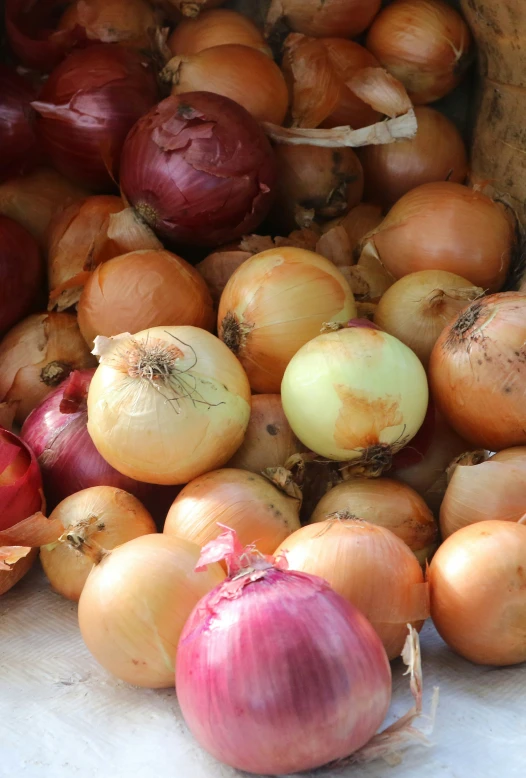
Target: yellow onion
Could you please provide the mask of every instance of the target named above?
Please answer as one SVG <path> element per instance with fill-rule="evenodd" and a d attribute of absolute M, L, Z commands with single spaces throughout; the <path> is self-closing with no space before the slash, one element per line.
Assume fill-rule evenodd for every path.
<path fill-rule="evenodd" d="M 89 575 L 79 600 L 79 627 L 86 646 L 100 664 L 117 678 L 137 686 L 152 688 L 168 688 L 174 686 L 177 647 L 184 624 L 201 598 L 224 580 L 225 574 L 219 564 L 208 565 L 206 571 L 195 573 L 200 554 L 199 547 L 183 539 L 160 534 L 149 534 L 132 540 L 105 554 Z"/>
<path fill-rule="evenodd" d="M 422 566 L 431 558 L 438 545 L 438 527 L 431 512 L 422 498 L 409 486 L 387 478 L 372 479 L 364 478 L 356 478 L 345 481 L 331 489 L 319 502 L 311 517 L 311 523 L 323 522 L 335 514 L 340 518 L 358 518 L 389 530 L 406 543 L 413 552 Z"/>
<path fill-rule="evenodd" d="M 76 317 L 65 313 L 41 313 L 31 315 L 15 326 L 0 343 L 0 401 L 16 403 L 16 421 L 21 424 L 32 410 L 60 383 L 73 371 L 85 369 L 95 365 L 96 361 L 89 352 L 79 330 Z"/>
<path fill-rule="evenodd" d="M 405 85 L 414 104 L 431 103 L 449 93 L 460 81 L 471 59 L 471 37 L 467 24 L 456 10 L 441 0 L 396 0 L 382 10 L 373 23 L 367 35 L 367 48 L 375 55 L 382 65 Z"/>
<path fill-rule="evenodd" d="M 481 193 L 456 183 L 441 182 L 421 185 L 404 195 L 393 207 L 378 228 L 364 240 L 377 255 L 387 270 L 396 278 L 421 270 L 445 270 L 467 278 L 473 284 L 492 291 L 501 289 L 507 274 L 514 237 L 514 227 L 503 208 Z"/>
<path fill-rule="evenodd" d="M 28 573 L 36 559 L 38 552 L 38 548 L 25 547 L 21 546 L 0 546 L 0 596 L 6 593 Z"/>
<path fill-rule="evenodd" d="M 255 544 L 262 554 L 271 554 L 288 535 L 300 528 L 299 514 L 300 500 L 287 495 L 262 476 L 243 470 L 224 468 L 206 474 L 190 482 L 179 494 L 168 512 L 163 532 L 202 546 L 220 536 L 226 526 L 237 533 L 240 543 L 244 546 Z"/>
<path fill-rule="evenodd" d="M 176 254 L 163 250 L 143 250 L 124 254 L 98 266 L 85 284 L 78 306 L 79 327 L 87 343 L 92 346 L 96 335 L 111 336 L 134 330 L 142 330 L 161 325 L 173 326 L 188 325 L 210 330 L 214 327 L 215 319 L 211 297 L 204 280 L 196 269 Z"/>
<path fill-rule="evenodd" d="M 286 82 L 279 68 L 269 56 L 258 49 L 233 43 L 205 49 L 195 54 L 179 55 L 172 58 L 162 72 L 161 77 L 172 84 L 172 94 L 178 95 L 190 92 L 208 91 L 229 98 L 240 104 L 256 119 L 279 125 L 283 123 L 287 112 L 289 99 Z"/>
<path fill-rule="evenodd" d="M 206 331 L 193 327 L 156 327 L 133 335 L 125 334 L 108 339 L 101 337 L 97 339 L 95 351 L 100 358 L 100 364 L 90 384 L 88 398 L 88 431 L 100 454 L 118 471 L 140 481 L 162 484 L 181 484 L 226 463 L 242 443 L 250 415 L 250 390 L 246 376 L 240 364 L 223 343 Z"/>
<path fill-rule="evenodd" d="M 526 642 L 524 638 L 526 627 L 526 526 L 504 521 L 488 521 L 467 526 L 456 532 L 444 542 L 433 559 L 428 574 L 432 617 L 437 630 L 449 646 L 463 657 L 477 664 L 500 666 L 516 664 L 526 661 Z"/>
<path fill-rule="evenodd" d="M 167 45 L 173 56 L 178 55 L 192 55 L 219 45 L 238 44 L 255 48 L 271 56 L 271 52 L 265 41 L 264 36 L 251 19 L 238 12 L 227 9 L 215 9 L 201 13 L 197 18 L 185 18 L 176 26 L 167 41 Z"/>
<path fill-rule="evenodd" d="M 359 156 L 364 170 L 365 190 L 365 198 L 389 207 L 412 189 L 422 184 L 441 181 L 463 183 L 469 170 L 466 150 L 463 139 L 455 126 L 446 116 L 431 108 L 424 106 L 417 106 L 415 110 L 418 127 L 415 138 L 402 139 L 390 144 L 370 145 L 359 150 Z"/>
<path fill-rule="evenodd" d="M 91 554 L 96 556 L 101 547 L 108 551 L 136 537 L 156 532 L 156 526 L 150 514 L 138 499 L 124 490 L 109 486 L 97 486 L 82 490 L 65 498 L 53 511 L 49 519 L 61 521 L 65 531 L 60 541 L 41 548 L 40 557 L 42 565 L 54 591 L 73 601 L 78 601 L 86 581 L 94 563 Z M 90 549 L 90 554 L 85 553 L 85 547 Z"/>
<path fill-rule="evenodd" d="M 88 41 L 105 43 L 119 43 L 146 51 L 153 49 L 155 31 L 158 27 L 156 15 L 150 4 L 145 0 L 77 0 L 67 7 L 58 24 L 57 29 L 61 31 L 83 31 Z"/>
<path fill-rule="evenodd" d="M 407 545 L 386 528 L 358 519 L 330 519 L 303 527 L 281 543 L 274 556 L 284 555 L 290 569 L 321 577 L 327 581 L 335 591 L 357 607 L 368 619 L 381 639 L 389 659 L 398 658 L 406 640 L 408 623 L 419 631 L 429 614 L 428 593 L 421 566 Z"/>
<path fill-rule="evenodd" d="M 427 368 L 432 349 L 443 329 L 456 319 L 462 310 L 471 302 L 484 295 L 484 290 L 471 284 L 468 280 L 452 273 L 441 270 L 423 270 L 403 277 L 390 287 L 381 298 L 375 312 L 374 321 L 383 330 L 396 337 L 412 349 Z"/>
<path fill-rule="evenodd" d="M 294 31 L 317 37 L 338 36 L 344 38 L 351 38 L 361 33 L 368 27 L 380 8 L 381 0 L 323 0 L 272 0 L 268 15 L 267 22 L 269 26 L 273 26 L 281 19 Z"/>
<path fill-rule="evenodd" d="M 263 393 L 278 393 L 287 364 L 300 347 L 317 335 L 325 322 L 345 322 L 357 314 L 352 292 L 345 278 L 330 261 L 312 252 L 294 248 L 277 248 L 256 255 L 242 264 L 228 281 L 220 301 L 218 319 L 219 336 L 238 357 L 246 371 L 253 391 Z"/>

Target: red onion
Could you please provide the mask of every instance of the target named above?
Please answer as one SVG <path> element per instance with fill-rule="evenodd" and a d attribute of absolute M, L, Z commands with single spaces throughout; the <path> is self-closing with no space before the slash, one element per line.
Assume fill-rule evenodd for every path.
<path fill-rule="evenodd" d="M 120 153 L 127 133 L 137 120 L 153 106 L 158 98 L 158 87 L 150 61 L 135 50 L 112 44 L 96 44 L 87 48 L 73 52 L 53 72 L 42 90 L 39 100 L 32 103 L 38 114 L 37 129 L 44 146 L 57 170 L 69 178 L 80 182 L 96 190 L 106 190 L 114 186 L 114 180 L 118 173 Z"/>
<path fill-rule="evenodd" d="M 0 531 L 6 530 L 44 508 L 41 474 L 34 454 L 24 441 L 14 434 L 0 427 Z"/>
<path fill-rule="evenodd" d="M 221 761 L 236 768 L 258 774 L 281 774 L 309 770 L 349 755 L 368 742 L 382 722 L 391 700 L 391 677 L 389 663 L 382 644 L 367 619 L 320 578 L 283 569 L 286 563 L 241 547 L 232 529 L 204 547 L 197 570 L 226 557 L 231 577 L 201 599 L 186 624 L 179 643 L 176 666 L 177 695 L 186 722 L 199 743 Z"/>
<path fill-rule="evenodd" d="M 135 125 L 128 136 L 121 156 L 121 188 L 125 197 L 147 223 L 162 236 L 174 241 L 205 246 L 226 243 L 253 231 L 267 215 L 272 202 L 271 191 L 275 181 L 276 167 L 273 151 L 262 129 L 246 110 L 228 98 L 205 92 L 194 92 L 170 97 L 163 101 Z"/>
<path fill-rule="evenodd" d="M 42 273 L 42 268 L 39 248 L 34 238 L 21 226 L 10 218 L 0 215 L 0 337 L 29 313 L 39 290 Z"/>
<path fill-rule="evenodd" d="M 30 84 L 9 67 L 0 63 L 0 146 L 2 153 L 0 159 L 0 181 L 27 172 L 39 162 L 39 156 L 34 128 L 34 112 L 30 104 L 36 97 L 35 91 Z"/>

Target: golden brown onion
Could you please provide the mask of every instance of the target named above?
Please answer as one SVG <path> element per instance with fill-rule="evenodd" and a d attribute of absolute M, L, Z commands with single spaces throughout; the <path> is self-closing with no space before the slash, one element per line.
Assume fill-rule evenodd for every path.
<path fill-rule="evenodd" d="M 348 236 L 351 248 L 353 253 L 367 233 L 375 229 L 382 222 L 382 211 L 381 207 L 375 204 L 362 202 L 353 208 L 344 216 L 326 223 L 322 227 L 323 234 L 336 227 L 340 226 L 344 228 Z"/>
<path fill-rule="evenodd" d="M 338 36 L 345 38 L 351 38 L 361 33 L 368 27 L 380 8 L 381 0 L 321 0 L 272 0 L 267 20 L 268 25 L 272 26 L 281 19 L 294 31 L 315 37 Z"/>
<path fill-rule="evenodd" d="M 203 12 L 197 18 L 185 18 L 176 26 L 167 41 L 167 45 L 173 55 L 192 55 L 219 45 L 238 44 L 255 48 L 271 56 L 271 52 L 262 33 L 248 17 L 235 11 L 221 8 Z"/>
<path fill-rule="evenodd" d="M 149 51 L 153 50 L 155 30 L 159 27 L 155 12 L 147 0 L 77 0 L 67 7 L 58 24 L 57 29 L 63 31 L 84 31 L 88 41 L 94 41 L 104 43 L 119 43 L 136 48 L 142 51 Z"/>

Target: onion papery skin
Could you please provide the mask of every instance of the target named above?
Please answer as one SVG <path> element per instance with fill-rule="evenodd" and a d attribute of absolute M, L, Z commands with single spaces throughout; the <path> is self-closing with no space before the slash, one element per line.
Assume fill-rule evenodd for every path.
<path fill-rule="evenodd" d="M 165 250 L 144 250 L 124 254 L 98 266 L 88 280 L 81 295 L 78 307 L 79 327 L 88 345 L 92 346 L 96 335 L 111 336 L 136 329 L 142 330 L 161 325 L 173 326 L 188 325 L 210 330 L 214 328 L 215 318 L 211 297 L 205 282 L 197 270 L 180 257 Z"/>
<path fill-rule="evenodd" d="M 444 330 L 432 352 L 429 368 L 430 384 L 436 401 L 445 418 L 458 433 L 475 446 L 493 451 L 497 451 L 514 446 L 526 445 L 526 360 L 524 356 L 524 344 L 526 340 L 526 295 L 510 292 L 491 296 L 474 302 L 458 319 Z"/>
<path fill-rule="evenodd" d="M 324 234 L 337 227 L 342 227 L 346 232 L 349 242 L 349 247 L 352 253 L 355 253 L 366 234 L 372 231 L 382 222 L 383 218 L 381 207 L 372 203 L 361 202 L 342 217 L 329 221 L 322 225 L 322 231 Z"/>
<path fill-rule="evenodd" d="M 344 322 L 357 315 L 354 298 L 347 280 L 330 261 L 313 252 L 292 248 L 276 248 L 256 255 L 242 264 L 229 280 L 221 297 L 218 314 L 218 331 L 220 337 L 240 360 L 247 373 L 252 390 L 259 393 L 279 393 L 285 369 L 296 352 L 307 342 L 318 335 L 325 322 Z"/>
<path fill-rule="evenodd" d="M 367 47 L 387 70 L 404 84 L 413 103 L 422 104 L 433 102 L 449 93 L 461 80 L 471 60 L 471 37 L 468 26 L 458 12 L 448 4 L 439 0 L 396 0 L 377 16 L 367 35 Z"/>
<path fill-rule="evenodd" d="M 237 44 L 254 48 L 271 56 L 271 52 L 266 43 L 263 35 L 251 19 L 238 12 L 227 9 L 214 9 L 200 14 L 195 18 L 185 18 L 176 26 L 167 41 L 167 45 L 173 55 L 191 55 L 218 45 Z"/>
<path fill-rule="evenodd" d="M 7 529 L 45 508 L 40 470 L 34 453 L 24 441 L 16 435 L 0 427 L 0 531 Z"/>
<path fill-rule="evenodd" d="M 390 660 L 399 657 L 406 640 L 408 622 L 419 631 L 429 614 L 428 592 L 421 566 L 407 545 L 386 528 L 358 519 L 329 519 L 323 522 L 305 526 L 285 540 L 276 550 L 275 555 L 284 554 L 290 569 L 320 577 L 327 581 L 334 590 L 362 612 L 370 622 L 380 638 Z"/>
<path fill-rule="evenodd" d="M 289 96 L 287 86 L 281 70 L 268 55 L 252 47 L 231 43 L 207 48 L 195 54 L 185 55 L 178 55 L 170 61 L 163 72 L 173 83 L 172 94 L 181 95 L 191 92 L 205 91 L 227 97 L 242 106 L 258 121 L 281 125 L 284 121 L 288 110 Z"/>
<path fill-rule="evenodd" d="M 463 185 L 445 182 L 420 185 L 405 195 L 395 204 L 377 230 L 369 237 L 386 269 L 396 278 L 422 270 L 444 270 L 465 277 L 473 284 L 491 292 L 498 291 L 503 285 L 509 268 L 511 251 L 514 241 L 514 227 L 503 209 L 486 196 Z"/>
<path fill-rule="evenodd" d="M 179 646 L 176 667 L 176 685 L 178 698 L 185 721 L 200 745 L 223 763 L 255 774 L 278 775 L 310 770 L 354 752 L 369 740 L 380 724 L 389 704 L 391 689 L 389 664 L 381 643 L 366 618 L 320 579 L 291 571 L 269 567 L 257 572 L 257 579 L 248 585 L 249 575 L 224 582 L 198 604 L 185 626 Z M 225 661 L 213 662 L 211 656 L 221 656 Z"/>
<path fill-rule="evenodd" d="M 90 386 L 88 398 L 88 430 L 100 454 L 121 473 L 142 481 L 170 485 L 184 484 L 204 473 L 224 465 L 241 445 L 250 416 L 250 391 L 247 378 L 239 362 L 217 338 L 204 330 L 192 327 L 157 327 L 133 335 L 114 338 L 104 344 L 101 362 Z M 148 378 L 150 367 L 168 373 L 166 380 Z M 147 371 L 141 371 L 140 360 L 145 354 Z"/>
<path fill-rule="evenodd" d="M 34 113 L 30 105 L 31 101 L 35 99 L 36 91 L 29 83 L 16 72 L 7 66 L 0 64 L 0 148 L 2 148 L 2 158 L 0 162 L 0 181 L 30 171 L 37 163 L 40 157 L 34 126 Z"/>
<path fill-rule="evenodd" d="M 37 297 L 42 276 L 42 264 L 38 245 L 32 236 L 22 227 L 11 219 L 0 215 L 0 335 L 2 335 L 29 313 Z"/>
<path fill-rule="evenodd" d="M 199 16 L 203 12 L 212 9 L 214 9 L 224 4 L 225 0 L 167 0 L 168 4 L 172 6 L 185 17 L 194 18 Z"/>
<path fill-rule="evenodd" d="M 143 53 L 154 50 L 154 37 L 158 24 L 155 11 L 146 0 L 75 0 L 66 9 L 59 21 L 57 30 L 66 32 L 72 35 L 79 34 L 88 41 L 104 43 L 119 43 L 138 50 Z"/>
<path fill-rule="evenodd" d="M 311 450 L 324 457 L 338 461 L 360 460 L 370 464 L 387 454 L 386 464 L 390 464 L 390 456 L 409 442 L 417 432 L 425 418 L 428 402 L 428 387 L 424 369 L 416 356 L 402 343 L 388 334 L 375 329 L 359 327 L 324 333 L 303 346 L 293 358 L 286 369 L 281 388 L 282 401 L 285 414 L 296 436 Z"/>
<path fill-rule="evenodd" d="M 240 543 L 247 546 L 256 543 L 261 553 L 271 554 L 288 535 L 300 528 L 299 513 L 300 501 L 286 495 L 261 475 L 231 468 L 224 468 L 204 475 L 194 480 L 184 487 L 172 505 L 167 515 L 164 529 L 165 533 L 185 539 L 201 547 L 219 536 L 223 530 L 218 522 L 229 527 L 237 533 Z"/>
<path fill-rule="evenodd" d="M 146 508 L 132 495 L 123 490 L 108 486 L 96 486 L 76 493 L 63 500 L 54 510 L 50 516 L 50 520 L 57 519 L 64 525 L 64 532 L 74 536 L 81 549 L 83 543 L 91 544 L 109 551 L 137 537 L 157 532 L 155 523 Z M 78 602 L 86 581 L 93 567 L 94 561 L 70 542 L 65 541 L 41 547 L 40 558 L 45 573 L 54 591 L 73 601 Z"/>
<path fill-rule="evenodd" d="M 205 92 L 168 97 L 136 124 L 128 135 L 121 158 L 121 189 L 126 199 L 159 235 L 169 240 L 205 246 L 226 243 L 254 231 L 270 210 L 276 174 L 276 164 L 273 151 L 262 129 L 246 110 L 227 98 Z"/>
<path fill-rule="evenodd" d="M 21 425 L 32 410 L 60 383 L 73 371 L 91 367 L 97 362 L 89 351 L 80 333 L 75 316 L 64 313 L 40 313 L 31 315 L 14 326 L 0 343 L 0 402 L 4 401 L 16 403 L 16 421 Z"/>
<path fill-rule="evenodd" d="M 526 527 L 512 522 L 498 521 L 488 521 L 467 526 L 456 532 L 444 542 L 433 559 L 428 574 L 431 602 L 431 614 L 438 632 L 451 648 L 466 659 L 477 664 L 496 666 L 508 666 L 526 661 L 526 644 L 524 640 L 526 625 L 526 588 L 524 584 L 524 571 L 526 567 Z"/>
<path fill-rule="evenodd" d="M 176 652 L 183 627 L 198 601 L 224 579 L 224 573 L 218 564 L 211 565 L 205 573 L 196 573 L 194 569 L 199 558 L 199 547 L 184 540 L 161 534 L 149 534 L 132 540 L 111 551 L 92 571 L 84 587 L 79 603 L 79 627 L 86 646 L 95 658 L 106 670 L 127 683 L 148 688 L 173 688 Z"/>
<path fill-rule="evenodd" d="M 43 88 L 38 101 L 31 103 L 38 115 L 36 126 L 44 147 L 57 170 L 69 178 L 97 191 L 107 191 L 115 188 L 115 180 L 118 176 L 121 148 L 128 132 L 138 119 L 152 108 L 159 96 L 156 80 L 151 63 L 146 57 L 131 49 L 110 44 L 96 44 L 85 49 L 73 52 L 53 72 Z"/>
<path fill-rule="evenodd" d="M 365 190 L 365 198 L 371 201 L 380 203 L 386 207 L 390 207 L 405 194 L 416 187 L 426 183 L 446 181 L 462 184 L 465 180 L 468 170 L 468 161 L 464 141 L 454 124 L 444 115 L 432 108 L 425 106 L 416 106 L 415 113 L 418 125 L 416 136 L 411 139 L 402 139 L 390 144 L 363 147 L 358 153 L 364 170 Z"/>
<path fill-rule="evenodd" d="M 412 550 L 420 565 L 425 565 L 431 558 L 438 545 L 438 526 L 431 512 L 422 498 L 410 487 L 389 478 L 371 479 L 355 478 L 344 482 L 334 487 L 320 500 L 310 519 L 311 523 L 323 522 L 333 514 L 338 514 L 344 519 L 350 515 L 389 530 L 403 541 Z"/>
<path fill-rule="evenodd" d="M 351 38 L 363 32 L 369 25 L 380 9 L 381 0 L 326 0 L 322 3 L 317 0 L 272 0 L 269 16 L 269 22 L 274 22 L 282 18 L 293 31 L 316 37 L 338 36 L 344 38 Z"/>
<path fill-rule="evenodd" d="M 235 270 L 247 259 L 253 256 L 252 252 L 239 250 L 229 250 L 227 251 L 219 251 L 211 253 L 203 260 L 196 265 L 197 269 L 205 279 L 215 305 L 217 306 L 226 284 Z"/>
<path fill-rule="evenodd" d="M 7 592 L 27 574 L 35 562 L 39 552 L 37 548 L 32 548 L 28 554 L 20 559 L 8 570 L 0 569 L 0 597 Z"/>

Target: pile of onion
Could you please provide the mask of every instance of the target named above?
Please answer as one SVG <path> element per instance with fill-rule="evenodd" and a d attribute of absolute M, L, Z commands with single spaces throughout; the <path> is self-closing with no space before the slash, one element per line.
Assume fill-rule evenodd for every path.
<path fill-rule="evenodd" d="M 159 26 L 155 11 L 147 0 L 74 0 L 66 9 L 61 17 L 56 30 L 84 36 L 87 41 L 105 43 L 119 43 L 137 49 L 142 53 L 154 50 L 155 33 Z"/>
<path fill-rule="evenodd" d="M 380 9 L 381 0 L 325 0 L 321 2 L 317 0 L 272 0 L 267 19 L 268 26 L 272 26 L 282 19 L 293 31 L 316 37 L 327 37 L 332 36 L 346 38 L 354 37 L 364 31 L 370 24 Z"/>
<path fill-rule="evenodd" d="M 82 548 L 96 564 L 82 590 L 79 603 L 79 625 L 84 642 L 97 661 L 108 671 L 120 679 L 137 686 L 153 688 L 173 688 L 176 653 L 183 627 L 196 604 L 224 579 L 224 573 L 219 564 L 210 565 L 204 575 L 194 571 L 201 552 L 197 546 L 185 540 L 161 534 L 147 534 L 129 541 L 108 553 L 100 549 L 91 550 L 84 544 Z"/>
<path fill-rule="evenodd" d="M 41 547 L 40 558 L 45 573 L 54 591 L 71 600 L 78 601 L 93 565 L 98 553 L 103 556 L 102 548 L 108 551 L 134 538 L 156 532 L 156 526 L 151 516 L 137 498 L 123 490 L 108 486 L 96 486 L 78 492 L 66 498 L 54 510 L 50 516 L 50 520 L 60 520 L 65 532 L 58 542 Z"/>
<path fill-rule="evenodd" d="M 338 269 L 328 260 L 312 252 L 294 248 L 277 248 L 260 253 L 244 262 L 235 272 L 227 283 L 220 301 L 218 317 L 218 335 L 239 359 L 246 371 L 253 391 L 264 393 L 279 393 L 282 379 L 287 365 L 298 349 L 318 334 L 325 322 L 346 322 L 357 314 L 352 292 L 348 283 Z"/>
<path fill-rule="evenodd" d="M 442 0 L 396 0 L 383 9 L 374 21 L 368 33 L 366 45 L 383 66 L 404 84 L 414 104 L 422 104 L 432 102 L 444 96 L 458 84 L 471 60 L 471 37 L 468 26 L 460 14 L 450 5 Z"/>
<path fill-rule="evenodd" d="M 66 176 L 95 190 L 113 189 L 118 172 L 122 146 L 128 132 L 138 119 L 154 105 L 158 98 L 158 88 L 151 63 L 145 56 L 130 48 L 106 44 L 96 44 L 70 54 L 53 72 L 40 93 L 39 99 L 31 104 L 39 115 L 36 123 L 37 131 L 45 149 L 57 170 Z"/>
<path fill-rule="evenodd" d="M 169 485 L 182 484 L 226 463 L 241 445 L 250 415 L 250 390 L 246 375 L 238 361 L 221 341 L 206 331 L 193 327 L 157 327 L 132 335 L 125 334 L 108 339 L 97 337 L 95 353 L 100 357 L 100 365 L 91 381 L 88 397 L 88 431 L 100 454 L 121 473 L 141 481 Z"/>
<path fill-rule="evenodd" d="M 38 245 L 32 236 L 22 227 L 11 219 L 0 215 L 0 336 L 28 314 L 36 300 L 42 278 L 41 258 Z"/>
<path fill-rule="evenodd" d="M 459 318 L 445 329 L 434 347 L 429 364 L 430 384 L 436 401 L 445 418 L 459 434 L 474 445 L 493 451 L 526 444 L 526 360 L 524 356 L 524 344 L 526 340 L 526 294 L 510 292 L 491 296 L 472 303 Z"/>
<path fill-rule="evenodd" d="M 526 661 L 526 643 L 524 639 L 526 604 L 525 572 L 526 568 L 526 526 L 506 521 L 487 521 L 462 528 L 444 542 L 433 559 L 428 574 L 431 603 L 431 614 L 437 630 L 450 647 L 466 659 L 478 664 L 500 666 L 518 664 Z"/>
<path fill-rule="evenodd" d="M 0 343 L 0 400 L 16 403 L 16 421 L 21 424 L 32 410 L 66 378 L 73 371 L 91 367 L 97 362 L 92 356 L 79 330 L 75 316 L 65 313 L 43 313 L 31 315 L 12 328 Z"/>
<path fill-rule="evenodd" d="M 126 199 L 143 219 L 160 235 L 170 240 L 202 245 L 219 245 L 251 232 L 263 221 L 271 206 L 276 167 L 273 151 L 262 129 L 246 110 L 227 98 L 209 93 L 200 92 L 168 97 L 136 124 L 128 135 L 121 157 L 121 188 Z"/>
<path fill-rule="evenodd" d="M 34 113 L 30 104 L 35 98 L 36 92 L 32 85 L 10 68 L 0 63 L 0 147 L 2 151 L 2 158 L 0 162 L 0 181 L 19 174 L 26 172 L 35 166 L 39 158 L 39 151 L 34 126 Z"/>
<path fill-rule="evenodd" d="M 192 481 L 183 488 L 168 512 L 164 528 L 165 533 L 190 541 L 201 547 L 222 534 L 221 525 L 226 525 L 235 531 L 243 545 L 256 544 L 262 553 L 271 554 L 285 538 L 300 528 L 299 515 L 301 500 L 287 495 L 262 476 L 242 470 L 224 468 L 206 474 Z"/>
<path fill-rule="evenodd" d="M 215 317 L 211 297 L 205 282 L 197 270 L 176 254 L 161 249 L 136 251 L 116 257 L 98 266 L 86 282 L 78 303 L 78 319 L 80 330 L 88 345 L 92 346 L 96 335 L 110 336 L 163 325 L 172 326 L 189 325 L 209 330 L 214 329 Z"/>
<path fill-rule="evenodd" d="M 254 48 L 271 56 L 271 52 L 262 33 L 250 18 L 240 13 L 229 9 L 214 9 L 202 13 L 194 18 L 186 18 L 177 24 L 167 41 L 167 45 L 173 56 L 180 55 L 194 55 L 206 49 L 228 44 L 237 44 Z"/>

